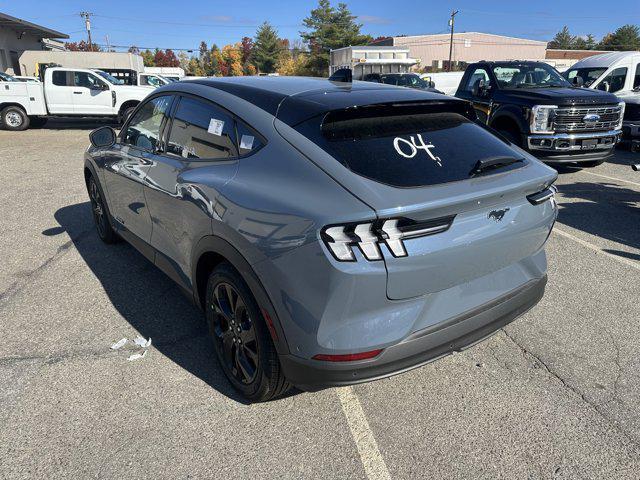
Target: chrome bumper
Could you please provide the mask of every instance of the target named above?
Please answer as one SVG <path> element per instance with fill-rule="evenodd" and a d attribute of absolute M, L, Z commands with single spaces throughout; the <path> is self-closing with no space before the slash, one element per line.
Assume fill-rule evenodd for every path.
<path fill-rule="evenodd" d="M 605 132 L 565 133 L 528 135 L 527 140 L 527 145 L 529 150 L 542 150 L 551 152 L 588 151 L 609 149 L 613 148 L 620 138 L 621 130 L 612 130 Z M 596 140 L 596 142 L 587 146 L 583 145 L 583 140 Z"/>

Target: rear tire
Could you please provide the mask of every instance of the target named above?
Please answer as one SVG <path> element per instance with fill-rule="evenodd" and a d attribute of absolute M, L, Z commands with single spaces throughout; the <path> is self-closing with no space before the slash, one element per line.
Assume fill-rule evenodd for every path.
<path fill-rule="evenodd" d="M 229 263 L 223 262 L 211 272 L 207 285 L 205 314 L 219 363 L 232 386 L 248 400 L 252 402 L 268 401 L 284 394 L 291 386 L 284 376 L 275 347 L 256 301 L 246 283 L 241 276 Z"/>
<path fill-rule="evenodd" d="M 22 108 L 15 106 L 11 106 L 4 108 L 0 114 L 0 125 L 2 125 L 4 129 L 12 131 L 21 131 L 26 129 L 29 127 L 30 121 L 26 113 Z"/>
<path fill-rule="evenodd" d="M 87 185 L 94 221 L 99 238 L 106 244 L 111 244 L 115 243 L 120 239 L 112 227 L 108 211 L 99 187 L 93 176 L 90 176 L 87 182 Z"/>
<path fill-rule="evenodd" d="M 128 107 L 122 111 L 120 115 L 119 121 L 118 123 L 122 126 L 126 121 L 137 106 L 138 105 L 133 105 L 135 106 Z"/>

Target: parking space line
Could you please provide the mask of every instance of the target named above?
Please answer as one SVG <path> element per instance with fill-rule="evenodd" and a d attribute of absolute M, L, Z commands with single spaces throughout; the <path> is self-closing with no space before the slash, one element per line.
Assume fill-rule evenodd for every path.
<path fill-rule="evenodd" d="M 584 170 L 582 170 L 581 173 L 586 173 L 590 175 L 596 176 L 607 179 L 623 183 L 626 183 L 640 187 L 640 183 L 630 181 L 604 175 Z"/>
<path fill-rule="evenodd" d="M 336 389 L 337 394 L 339 399 L 353 438 L 356 444 L 366 475 L 369 480 L 390 480 L 391 476 L 383 459 L 374 436 L 370 428 L 360 402 L 353 388 L 351 387 L 342 387 Z"/>
<path fill-rule="evenodd" d="M 640 270 L 640 263 L 617 255 L 612 254 L 603 250 L 597 246 L 592 244 L 556 227 L 554 227 L 553 232 L 572 240 L 593 251 L 606 257 L 608 257 L 618 262 L 626 265 L 638 270 Z"/>

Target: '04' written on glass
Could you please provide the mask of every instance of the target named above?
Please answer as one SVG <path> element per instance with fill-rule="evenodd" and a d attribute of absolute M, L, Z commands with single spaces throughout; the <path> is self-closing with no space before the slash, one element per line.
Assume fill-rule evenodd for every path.
<path fill-rule="evenodd" d="M 438 166 L 442 167 L 442 162 L 439 156 L 435 156 L 431 150 L 435 147 L 430 142 L 426 143 L 421 134 L 417 134 L 415 138 L 412 134 L 409 140 L 399 137 L 394 138 L 393 145 L 398 154 L 405 158 L 412 158 L 416 156 L 420 150 L 424 150 L 431 160 L 435 162 Z"/>

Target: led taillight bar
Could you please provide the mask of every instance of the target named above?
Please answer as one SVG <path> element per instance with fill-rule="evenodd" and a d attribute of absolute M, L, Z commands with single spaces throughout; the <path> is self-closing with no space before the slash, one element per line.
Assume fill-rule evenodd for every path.
<path fill-rule="evenodd" d="M 408 255 L 403 240 L 431 235 L 443 232 L 449 229 L 455 216 L 449 216 L 420 222 L 404 218 L 395 218 L 370 222 L 330 226 L 323 229 L 321 233 L 321 237 L 334 258 L 339 261 L 357 261 L 353 249 L 355 247 L 359 248 L 365 258 L 370 261 L 382 260 L 383 256 L 379 244 L 384 243 L 394 257 L 404 257 Z"/>

